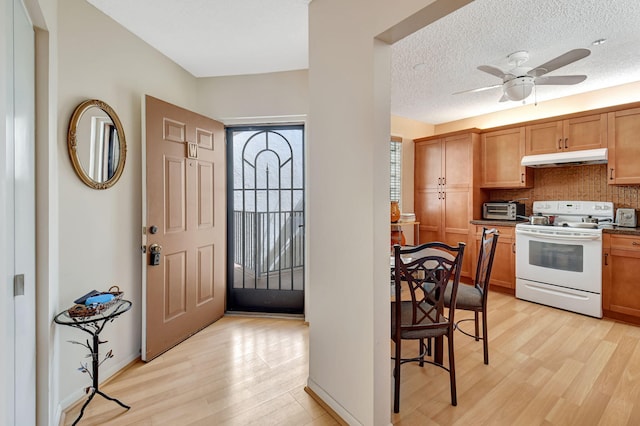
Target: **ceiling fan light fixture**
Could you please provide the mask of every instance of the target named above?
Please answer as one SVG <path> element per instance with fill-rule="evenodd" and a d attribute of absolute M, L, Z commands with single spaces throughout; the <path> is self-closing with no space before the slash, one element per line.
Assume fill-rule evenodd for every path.
<path fill-rule="evenodd" d="M 526 99 L 532 92 L 534 85 L 534 78 L 530 76 L 524 76 L 520 77 L 517 77 L 505 82 L 503 87 L 505 96 L 512 101 L 520 101 Z"/>

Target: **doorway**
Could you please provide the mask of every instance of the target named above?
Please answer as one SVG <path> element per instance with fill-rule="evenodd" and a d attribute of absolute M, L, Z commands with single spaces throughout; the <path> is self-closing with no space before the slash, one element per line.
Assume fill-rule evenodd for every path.
<path fill-rule="evenodd" d="M 304 312 L 305 269 L 304 260 L 305 256 L 304 205 L 305 196 L 304 179 L 304 125 L 282 125 L 272 126 L 227 127 L 227 197 L 227 281 L 227 311 L 237 311 L 300 314 Z"/>

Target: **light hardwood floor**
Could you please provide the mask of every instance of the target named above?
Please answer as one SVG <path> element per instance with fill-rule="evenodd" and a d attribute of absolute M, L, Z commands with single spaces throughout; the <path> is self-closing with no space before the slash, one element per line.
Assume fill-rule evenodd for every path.
<path fill-rule="evenodd" d="M 640 327 L 588 317 L 522 301 L 500 293 L 490 293 L 489 298 L 489 335 L 490 365 L 483 364 L 481 343 L 459 333 L 455 337 L 458 407 L 450 406 L 448 372 L 431 365 L 404 364 L 402 368 L 401 412 L 391 416 L 394 425 L 640 425 Z M 308 369 L 308 328 L 299 320 L 243 317 L 224 318 L 150 363 L 137 363 L 101 388 L 105 392 L 133 406 L 129 412 L 98 396 L 88 406 L 80 425 L 332 425 L 338 423 L 304 392 Z M 64 425 L 71 424 L 81 408 L 77 406 L 67 414 Z M 414 345 L 405 345 L 405 355 L 416 351 Z M 458 311 L 457 319 L 471 315 Z"/>

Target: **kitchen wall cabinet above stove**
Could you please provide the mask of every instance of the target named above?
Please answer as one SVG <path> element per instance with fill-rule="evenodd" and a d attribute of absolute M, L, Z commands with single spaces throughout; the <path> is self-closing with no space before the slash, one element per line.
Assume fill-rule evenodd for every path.
<path fill-rule="evenodd" d="M 607 182 L 610 184 L 630 185 L 631 184 L 640 184 L 640 108 L 630 109 L 612 112 L 608 113 L 608 131 L 609 147 L 607 171 Z"/>
<path fill-rule="evenodd" d="M 525 148 L 526 155 L 532 155 L 603 148 L 607 148 L 607 114 L 603 113 L 537 124 L 526 125 Z"/>

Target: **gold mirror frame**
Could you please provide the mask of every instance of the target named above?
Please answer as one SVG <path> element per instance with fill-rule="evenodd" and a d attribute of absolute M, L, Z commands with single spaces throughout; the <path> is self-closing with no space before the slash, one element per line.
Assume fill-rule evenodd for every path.
<path fill-rule="evenodd" d="M 83 102 L 77 106 L 71 118 L 68 130 L 67 141 L 69 155 L 74 169 L 79 178 L 89 187 L 100 190 L 109 188 L 115 184 L 119 179 L 124 169 L 126 158 L 126 143 L 124 131 L 121 123 L 115 111 L 107 104 L 101 100 L 91 99 Z M 98 108 L 108 115 L 115 129 L 118 141 L 118 161 L 117 166 L 112 175 L 107 179 L 103 181 L 99 181 L 91 177 L 83 165 L 78 154 L 78 144 L 91 143 L 88 139 L 91 135 L 79 134 L 80 139 L 78 142 L 78 129 L 84 114 L 91 108 Z"/>

